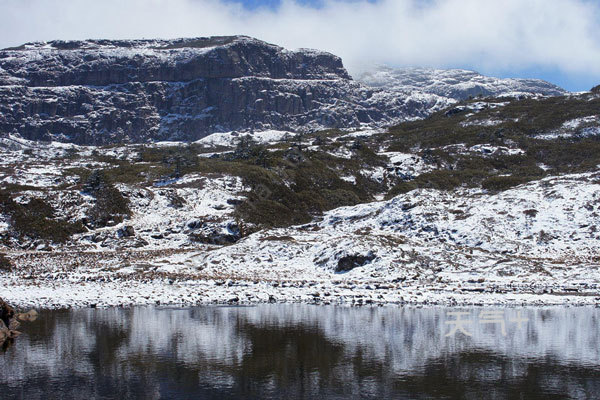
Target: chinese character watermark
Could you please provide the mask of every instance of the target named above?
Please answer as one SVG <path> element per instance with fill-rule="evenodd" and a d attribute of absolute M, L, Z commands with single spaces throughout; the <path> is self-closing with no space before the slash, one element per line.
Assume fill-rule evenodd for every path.
<path fill-rule="evenodd" d="M 448 312 L 447 315 L 451 316 L 455 316 L 458 318 L 453 321 L 446 321 L 446 324 L 453 325 L 455 326 L 451 330 L 446 336 L 451 336 L 455 335 L 457 331 L 459 331 L 468 336 L 472 336 L 472 334 L 467 331 L 464 324 L 469 324 L 473 321 L 467 320 L 463 320 L 461 315 L 469 315 L 469 312 Z"/>
<path fill-rule="evenodd" d="M 458 332 L 468 336 L 472 337 L 472 333 L 466 328 L 475 322 L 467 317 L 472 313 L 463 311 L 453 311 L 451 312 L 447 312 L 447 317 L 455 317 L 455 319 L 446 321 L 445 324 L 451 326 L 450 331 L 444 336 L 454 336 Z M 478 316 L 478 324 L 495 324 L 500 325 L 501 332 L 503 336 L 507 336 L 505 311 L 501 310 L 482 310 Z M 524 323 L 528 321 L 528 319 L 522 316 L 522 312 L 518 310 L 516 318 L 510 318 L 508 321 L 516 324 L 517 329 L 522 329 Z"/>

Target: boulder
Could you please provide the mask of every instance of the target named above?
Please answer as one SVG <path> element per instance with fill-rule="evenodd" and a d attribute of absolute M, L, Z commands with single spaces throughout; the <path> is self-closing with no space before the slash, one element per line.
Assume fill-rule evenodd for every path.
<path fill-rule="evenodd" d="M 127 238 L 135 236 L 135 231 L 133 226 L 129 225 L 124 225 L 126 226 L 123 226 L 117 230 L 117 236 L 120 238 Z"/>
<path fill-rule="evenodd" d="M 338 261 L 337 267 L 335 268 L 335 272 L 346 272 L 358 267 L 368 264 L 376 258 L 376 254 L 370 251 L 364 255 L 360 254 L 348 255 L 340 258 Z"/>
<path fill-rule="evenodd" d="M 38 313 L 34 310 L 33 310 L 28 311 L 30 312 L 17 314 L 17 320 L 23 322 L 31 322 L 36 320 L 38 316 Z"/>
<path fill-rule="evenodd" d="M 10 325 L 11 321 L 15 316 L 15 310 L 2 299 L 0 297 L 0 319 L 4 324 L 7 328 Z"/>
<path fill-rule="evenodd" d="M 37 318 L 38 314 L 35 310 L 30 310 L 29 312 L 17 314 L 13 308 L 0 298 L 0 345 L 4 348 L 15 338 L 22 333 L 16 330 L 22 325 L 19 321 L 33 321 Z"/>

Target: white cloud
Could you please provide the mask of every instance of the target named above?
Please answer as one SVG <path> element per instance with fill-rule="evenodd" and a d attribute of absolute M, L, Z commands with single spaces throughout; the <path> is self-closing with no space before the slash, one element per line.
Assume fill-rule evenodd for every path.
<path fill-rule="evenodd" d="M 600 76 L 600 5 L 598 1 L 580 0 L 383 0 L 374 3 L 363 0 L 346 1 L 324 0 L 323 6 L 317 9 L 286 0 L 277 10 L 263 9 L 249 11 L 236 3 L 207 0 L 0 0 L 0 47 L 14 46 L 29 41 L 58 39 L 172 37 L 245 34 L 290 48 L 311 47 L 330 51 L 342 57 L 352 73 L 374 64 L 445 66 L 473 66 L 483 70 L 506 71 L 536 68 L 555 69 L 565 73 Z"/>

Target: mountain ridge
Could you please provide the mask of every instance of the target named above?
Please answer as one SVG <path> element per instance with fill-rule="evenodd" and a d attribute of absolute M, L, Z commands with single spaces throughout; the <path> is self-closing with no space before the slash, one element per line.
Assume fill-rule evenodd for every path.
<path fill-rule="evenodd" d="M 532 95 L 539 94 L 547 96 L 565 95 L 569 92 L 556 85 L 541 79 L 517 78 L 497 78 L 483 75 L 475 71 L 463 69 L 443 69 L 408 67 L 404 68 L 393 68 L 386 66 L 379 66 L 372 70 L 358 75 L 357 80 L 370 86 L 391 89 L 417 90 L 427 93 L 435 94 L 460 100 L 466 100 L 471 97 L 508 95 L 513 96 Z"/>
<path fill-rule="evenodd" d="M 18 134 L 30 140 L 49 140 L 94 145 L 164 141 L 194 141 L 216 132 L 276 129 L 297 132 L 313 132 L 321 129 L 380 127 L 425 117 L 459 101 L 463 96 L 452 92 L 419 90 L 408 85 L 377 87 L 351 78 L 340 58 L 330 53 L 311 49 L 290 50 L 246 36 L 217 36 L 213 37 L 166 40 L 95 40 L 38 42 L 0 51 L 0 134 Z M 500 87 L 493 95 L 509 93 Z M 565 93 L 554 89 L 550 94 Z"/>

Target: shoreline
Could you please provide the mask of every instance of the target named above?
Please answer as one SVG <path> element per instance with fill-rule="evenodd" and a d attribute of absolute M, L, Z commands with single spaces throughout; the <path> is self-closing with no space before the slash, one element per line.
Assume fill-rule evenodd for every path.
<path fill-rule="evenodd" d="M 129 307 L 146 306 L 159 306 L 186 307 L 216 305 L 249 306 L 264 304 L 300 304 L 354 306 L 397 306 L 502 307 L 533 306 L 537 307 L 554 306 L 600 306 L 600 294 L 593 292 L 570 293 L 566 292 L 542 293 L 538 294 L 515 289 L 510 293 L 486 292 L 481 288 L 442 288 L 415 286 L 379 289 L 366 285 L 353 288 L 346 288 L 324 282 L 309 282 L 305 285 L 271 284 L 259 282 L 202 280 L 191 282 L 139 282 L 135 281 L 71 283 L 56 281 L 44 286 L 37 282 L 33 284 L 19 284 L 2 277 L 0 284 L 4 288 L 2 296 L 10 304 L 19 309 L 31 308 L 52 309 Z"/>
<path fill-rule="evenodd" d="M 470 268 L 458 268 L 452 263 L 444 262 L 425 268 L 413 265 L 378 261 L 341 273 L 316 265 L 308 259 L 290 257 L 280 262 L 270 262 L 264 257 L 254 260 L 257 253 L 252 251 L 255 238 L 250 237 L 238 252 L 248 255 L 245 264 L 235 260 L 236 254 L 226 253 L 217 265 L 205 257 L 218 251 L 212 247 L 147 251 L 73 252 L 39 252 L 13 253 L 14 269 L 0 274 L 1 297 L 19 309 L 36 308 L 57 309 L 91 307 L 173 306 L 186 307 L 201 305 L 252 305 L 270 303 L 332 304 L 354 306 L 404 305 L 475 306 L 600 306 L 600 286 L 591 269 L 593 265 L 559 265 L 548 262 L 544 268 L 531 269 L 527 263 L 515 269 L 514 275 L 506 276 L 488 268 L 478 268 L 479 261 L 472 258 Z M 235 247 L 223 248 L 230 253 Z"/>

